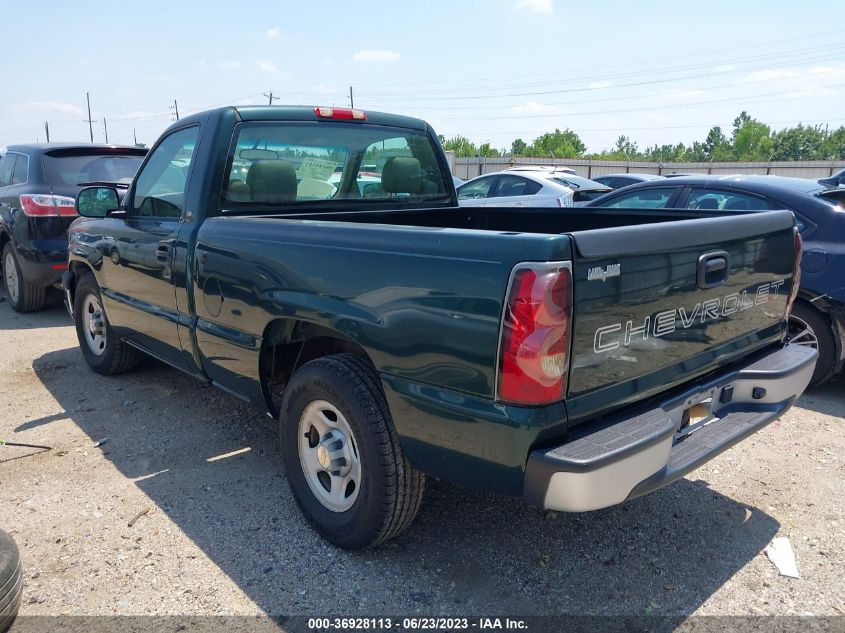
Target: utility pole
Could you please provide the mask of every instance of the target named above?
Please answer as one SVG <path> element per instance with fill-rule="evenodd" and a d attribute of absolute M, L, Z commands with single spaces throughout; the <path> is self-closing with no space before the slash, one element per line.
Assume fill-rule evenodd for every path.
<path fill-rule="evenodd" d="M 350 84 L 349 88 L 349 92 L 350 108 L 354 108 L 353 88 Z"/>
<path fill-rule="evenodd" d="M 108 144 L 108 134 L 107 121 L 104 116 L 103 124 L 104 124 L 105 143 Z"/>
<path fill-rule="evenodd" d="M 170 106 L 170 109 L 174 111 L 175 115 L 175 120 L 178 121 L 179 117 L 178 104 L 176 99 L 174 99 L 174 103 L 173 106 Z"/>
<path fill-rule="evenodd" d="M 268 94 L 269 93 L 264 93 L 264 97 L 268 97 L 269 100 L 268 105 L 272 105 L 274 100 L 278 101 L 281 97 L 275 96 L 274 95 L 272 91 Z"/>
<path fill-rule="evenodd" d="M 134 127 L 133 129 L 133 136 L 134 144 L 136 147 L 138 143 L 137 140 L 136 131 Z"/>
<path fill-rule="evenodd" d="M 88 118 L 82 122 L 87 122 L 89 125 L 90 142 L 93 143 L 93 127 L 92 123 L 97 122 L 91 118 L 90 99 L 90 95 L 86 91 L 86 97 L 88 114 Z"/>
<path fill-rule="evenodd" d="M 50 142 L 49 123 L 48 121 L 45 121 L 44 126 L 45 126 L 46 138 L 48 143 Z"/>

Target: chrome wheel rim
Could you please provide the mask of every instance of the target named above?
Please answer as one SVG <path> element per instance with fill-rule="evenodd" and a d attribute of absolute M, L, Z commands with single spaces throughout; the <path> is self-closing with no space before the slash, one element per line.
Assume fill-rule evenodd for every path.
<path fill-rule="evenodd" d="M 345 417 L 335 406 L 324 400 L 312 401 L 304 410 L 298 423 L 298 452 L 303 473 L 311 491 L 322 505 L 333 512 L 345 512 L 354 505 L 361 487 L 361 464 L 354 435 Z"/>
<path fill-rule="evenodd" d="M 4 273 L 6 285 L 6 289 L 10 299 L 13 303 L 17 303 L 18 299 L 18 276 L 17 269 L 13 254 L 10 251 L 6 256 L 4 263 Z"/>
<path fill-rule="evenodd" d="M 806 321 L 795 316 L 790 316 L 789 319 L 787 336 L 788 344 L 806 346 L 814 349 L 818 349 L 818 339 L 814 331 Z"/>
<path fill-rule="evenodd" d="M 106 341 L 106 335 L 105 316 L 99 300 L 93 294 L 89 294 L 83 299 L 82 310 L 82 326 L 86 342 L 91 352 L 97 356 L 102 355 L 105 351 Z"/>

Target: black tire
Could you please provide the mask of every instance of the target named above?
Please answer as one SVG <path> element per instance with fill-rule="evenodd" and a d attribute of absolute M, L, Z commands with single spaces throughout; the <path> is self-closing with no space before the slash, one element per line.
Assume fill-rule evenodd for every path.
<path fill-rule="evenodd" d="M 308 362 L 295 372 L 287 387 L 280 413 L 280 436 L 288 482 L 297 503 L 308 520 L 325 539 L 344 549 L 357 550 L 373 546 L 395 537 L 408 527 L 420 508 L 425 486 L 424 476 L 413 468 L 403 454 L 377 374 L 369 362 L 350 354 L 339 354 Z M 361 487 L 353 505 L 345 512 L 335 512 L 325 507 L 317 498 L 309 486 L 299 459 L 299 420 L 306 407 L 315 400 L 325 400 L 341 411 L 353 433 L 361 465 Z"/>
<path fill-rule="evenodd" d="M 125 372 L 133 368 L 137 364 L 138 356 L 138 351 L 116 335 L 108 320 L 104 310 L 102 311 L 105 335 L 105 345 L 100 355 L 95 354 L 90 348 L 85 335 L 86 317 L 83 313 L 86 295 L 93 295 L 102 307 L 102 301 L 99 287 L 92 273 L 88 272 L 82 275 L 77 282 L 74 297 L 74 322 L 81 353 L 88 364 L 95 372 L 105 375 L 113 375 Z"/>
<path fill-rule="evenodd" d="M 0 531 L 0 633 L 5 633 L 11 626 L 17 615 L 22 595 L 22 570 L 19 552 L 15 543 L 7 533 Z"/>
<path fill-rule="evenodd" d="M 2 257 L 0 265 L 3 269 L 3 283 L 5 292 L 10 304 L 15 311 L 23 313 L 38 311 L 42 309 L 46 302 L 47 288 L 35 285 L 25 280 L 18 262 L 17 256 L 11 242 L 7 242 L 2 251 Z M 10 257 L 16 271 L 16 289 L 10 289 L 8 279 L 5 268 Z"/>
<path fill-rule="evenodd" d="M 812 347 L 817 347 L 819 354 L 818 360 L 809 386 L 817 386 L 830 379 L 834 372 L 836 360 L 836 347 L 832 327 L 826 316 L 814 308 L 802 302 L 796 302 L 793 306 L 790 316 L 788 337 L 791 343 L 795 338 L 795 344 L 800 344 L 806 340 L 810 343 L 806 336 L 800 337 L 801 331 L 808 327 L 816 342 Z"/>

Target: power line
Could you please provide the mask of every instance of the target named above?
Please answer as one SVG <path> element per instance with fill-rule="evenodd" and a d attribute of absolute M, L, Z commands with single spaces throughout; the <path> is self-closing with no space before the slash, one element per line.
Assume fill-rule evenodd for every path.
<path fill-rule="evenodd" d="M 618 84 L 613 86 L 601 85 L 593 85 L 555 90 L 502 93 L 498 92 L 492 93 L 469 95 L 458 95 L 434 97 L 426 97 L 427 101 L 443 101 L 498 98 L 507 97 L 540 96 L 554 94 L 589 92 L 599 90 L 605 90 L 611 87 L 615 89 L 629 87 L 651 85 L 732 74 L 739 72 L 773 70 L 769 65 L 762 66 L 751 66 L 743 68 L 733 68 L 704 73 L 694 74 L 677 77 L 656 79 Z M 794 63 L 802 63 L 839 60 L 839 56 L 832 57 L 825 56 L 809 58 L 797 59 L 793 60 Z M 400 96 L 390 100 L 394 101 L 409 101 L 420 102 L 420 96 L 413 97 Z M 603 78 L 593 76 L 594 80 Z M 842 46 L 843 52 L 845 52 L 845 46 Z M 449 91 L 453 93 L 457 91 Z"/>
<path fill-rule="evenodd" d="M 778 46 L 776 50 L 781 51 L 780 44 L 795 42 L 808 39 L 818 40 L 830 35 L 840 35 L 845 34 L 845 30 L 841 29 L 819 33 L 811 33 L 782 40 L 770 40 L 738 46 L 718 49 L 722 53 L 751 49 L 758 50 L 766 46 Z M 601 66 L 573 68 L 574 72 L 585 71 L 595 72 L 593 71 L 609 68 L 621 68 L 665 61 L 665 57 L 660 57 Z M 403 82 L 396 82 L 369 84 L 362 84 L 364 88 L 380 86 L 462 84 L 466 83 L 467 79 L 451 79 L 451 80 Z M 523 78 L 536 76 L 547 77 L 549 72 L 528 73 L 521 73 L 515 76 L 505 77 L 499 76 L 474 79 L 476 81 L 496 81 L 508 78 Z M 674 60 L 695 58 L 713 53 L 709 50 L 705 53 L 671 54 Z M 710 65 L 731 62 L 736 58 L 732 56 L 721 60 L 709 60 L 703 64 Z M 790 54 L 795 51 L 791 51 L 777 54 Z"/>

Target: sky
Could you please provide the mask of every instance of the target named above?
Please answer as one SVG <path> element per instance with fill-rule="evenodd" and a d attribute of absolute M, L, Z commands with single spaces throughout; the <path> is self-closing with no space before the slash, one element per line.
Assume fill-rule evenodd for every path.
<path fill-rule="evenodd" d="M 576 130 L 591 152 L 610 148 L 621 133 L 641 146 L 702 140 L 713 124 L 727 129 L 742 110 L 778 129 L 800 123 L 845 126 L 845 27 L 830 1 L 710 1 L 706 3 L 547 0 L 345 1 L 159 2 L 127 3 L 0 0 L 7 37 L 0 69 L 0 145 L 46 140 L 44 126 L 48 121 L 52 141 L 88 141 L 86 93 L 90 94 L 95 142 L 105 142 L 104 120 L 112 143 L 152 142 L 173 121 L 175 100 L 181 115 L 220 105 L 267 103 L 272 92 L 275 104 L 348 105 L 351 85 L 356 108 L 400 113 L 423 118 L 447 138 L 460 134 L 502 149 L 518 137 L 528 141 L 555 128 Z"/>

